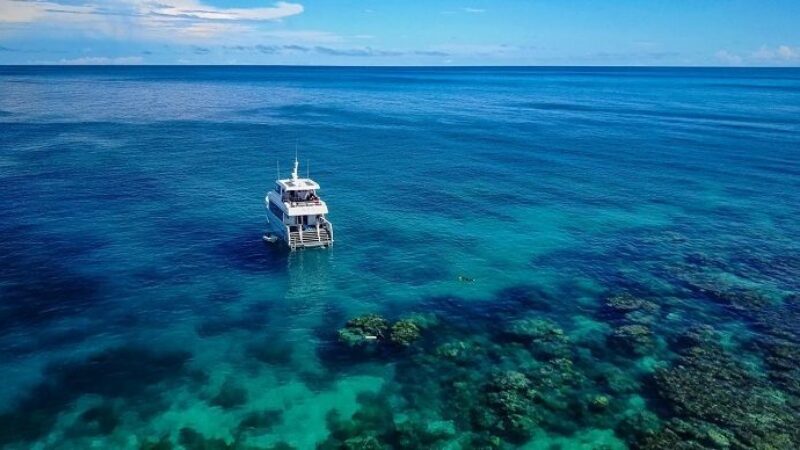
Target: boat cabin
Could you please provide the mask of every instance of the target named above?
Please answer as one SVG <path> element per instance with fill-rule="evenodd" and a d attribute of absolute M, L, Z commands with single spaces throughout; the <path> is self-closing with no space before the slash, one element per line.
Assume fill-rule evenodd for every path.
<path fill-rule="evenodd" d="M 291 179 L 277 179 L 274 188 L 268 192 L 265 201 L 271 232 L 284 241 L 292 249 L 308 247 L 329 246 L 333 244 L 333 234 L 332 225 L 327 219 L 328 208 L 317 192 L 320 188 L 319 184 L 309 178 L 300 178 L 297 173 L 299 164 L 296 159 Z"/>

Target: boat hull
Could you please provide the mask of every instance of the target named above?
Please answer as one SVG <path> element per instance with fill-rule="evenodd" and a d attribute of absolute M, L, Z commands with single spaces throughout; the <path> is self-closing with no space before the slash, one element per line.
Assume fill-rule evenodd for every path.
<path fill-rule="evenodd" d="M 268 235 L 274 236 L 278 239 L 273 244 L 285 246 L 292 250 L 300 248 L 329 247 L 333 245 L 333 236 L 332 229 L 327 221 L 321 226 L 303 228 L 299 226 L 288 226 L 278 217 L 273 213 L 269 207 L 269 198 L 265 202 L 267 221 L 267 231 Z"/>

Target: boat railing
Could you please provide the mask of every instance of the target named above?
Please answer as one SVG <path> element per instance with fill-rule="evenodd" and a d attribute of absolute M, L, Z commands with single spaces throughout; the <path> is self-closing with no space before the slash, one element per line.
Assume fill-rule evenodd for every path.
<path fill-rule="evenodd" d="M 291 207 L 319 206 L 323 203 L 320 199 L 310 200 L 297 201 L 293 201 L 289 199 L 283 200 Z"/>
<path fill-rule="evenodd" d="M 288 243 L 291 249 L 295 249 L 299 247 L 318 246 L 330 246 L 333 242 L 333 236 L 332 223 L 321 217 L 315 225 L 294 225 L 286 227 L 287 231 Z"/>
<path fill-rule="evenodd" d="M 319 221 L 328 229 L 329 236 L 331 243 L 333 240 L 333 226 L 331 222 L 329 221 L 324 217 L 320 217 Z"/>

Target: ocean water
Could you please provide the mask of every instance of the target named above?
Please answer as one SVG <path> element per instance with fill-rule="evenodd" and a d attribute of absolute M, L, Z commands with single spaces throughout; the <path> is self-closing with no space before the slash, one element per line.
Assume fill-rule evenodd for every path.
<path fill-rule="evenodd" d="M 0 67 L 0 434 L 1 449 L 511 449 L 797 449 L 800 442 L 800 69 L 524 68 L 68 67 Z M 336 230 L 333 249 L 287 252 L 260 242 L 266 224 L 262 200 L 279 170 L 285 178 L 297 148 L 303 171 L 319 182 Z M 375 341 L 342 340 L 365 331 L 354 317 L 378 313 L 371 325 L 383 334 Z"/>

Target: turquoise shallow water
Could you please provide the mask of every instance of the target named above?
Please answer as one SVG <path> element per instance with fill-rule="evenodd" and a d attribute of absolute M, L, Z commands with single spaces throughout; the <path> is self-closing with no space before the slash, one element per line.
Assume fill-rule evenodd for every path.
<path fill-rule="evenodd" d="M 457 68 L 452 69 L 233 67 L 4 68 L 0 68 L 0 351 L 0 447 L 11 449 L 519 448 L 534 449 L 798 448 L 800 441 L 800 151 L 800 71 L 793 69 Z M 296 146 L 330 206 L 337 244 L 327 251 L 282 252 L 260 243 L 264 227 L 263 196 L 274 180 L 276 159 L 287 172 Z M 411 316 L 409 346 L 376 319 L 370 325 L 384 336 L 373 342 L 343 342 L 337 331 L 358 315 L 378 313 L 391 324 Z M 351 335 L 360 333 L 359 322 L 350 322 Z"/>

